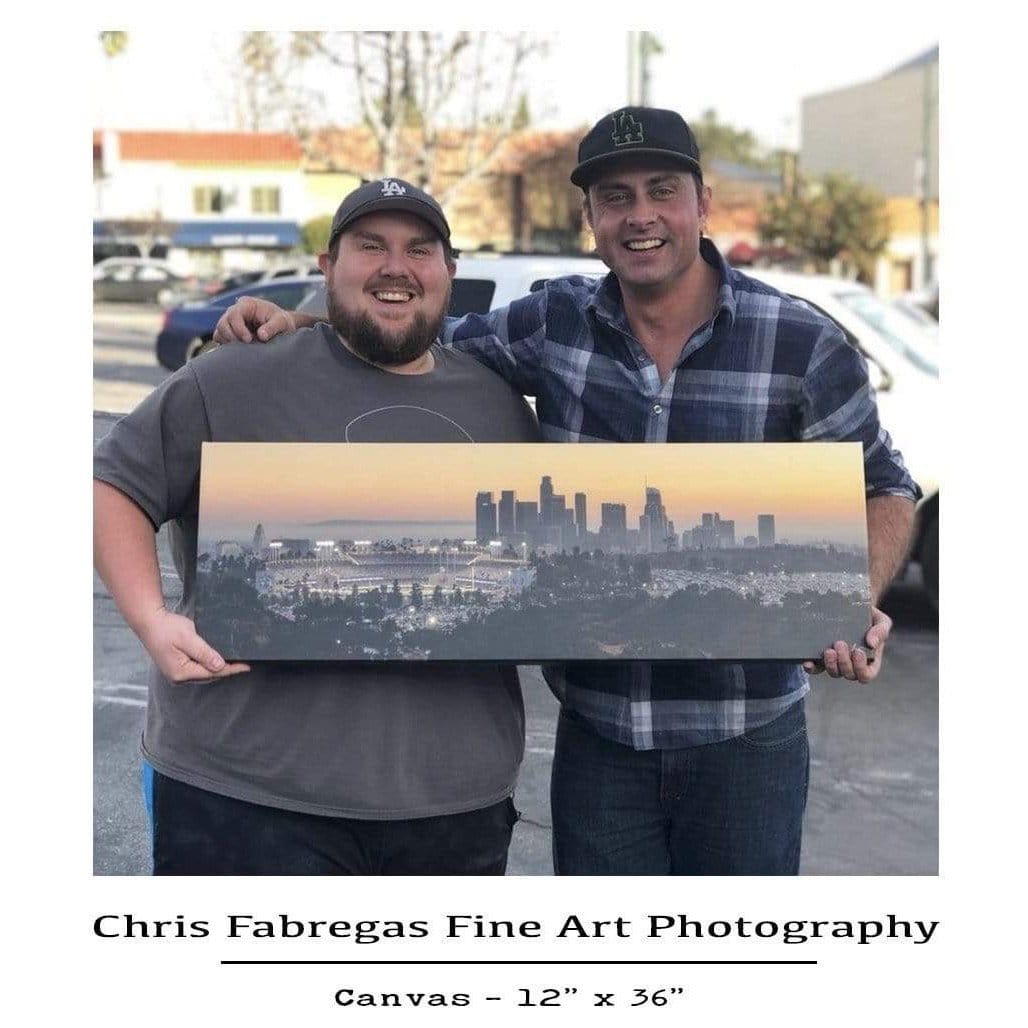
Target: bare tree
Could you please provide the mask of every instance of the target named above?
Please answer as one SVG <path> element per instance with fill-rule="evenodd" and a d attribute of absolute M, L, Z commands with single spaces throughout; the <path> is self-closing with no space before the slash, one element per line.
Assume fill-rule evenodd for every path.
<path fill-rule="evenodd" d="M 322 108 L 323 99 L 317 92 L 308 88 L 303 80 L 303 71 L 312 54 L 303 39 L 305 34 L 294 32 L 287 41 L 265 31 L 244 32 L 240 41 L 237 77 L 236 118 L 240 127 L 250 131 L 289 131 L 305 143 Z"/>
<path fill-rule="evenodd" d="M 352 81 L 361 119 L 371 133 L 377 152 L 377 174 L 404 176 L 422 186 L 446 178 L 438 199 L 445 204 L 463 183 L 482 174 L 510 136 L 519 114 L 523 114 L 523 74 L 529 58 L 546 50 L 543 39 L 523 33 L 504 35 L 462 32 L 449 34 L 420 31 L 294 33 L 292 46 L 303 60 L 320 59 Z"/>

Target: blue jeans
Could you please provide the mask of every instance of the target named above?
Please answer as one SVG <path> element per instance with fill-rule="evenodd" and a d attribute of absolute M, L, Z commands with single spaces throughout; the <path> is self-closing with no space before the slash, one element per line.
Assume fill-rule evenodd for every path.
<path fill-rule="evenodd" d="M 551 787 L 555 873 L 564 875 L 798 875 L 802 824 L 809 778 L 809 753 L 803 700 L 770 723 L 727 741 L 682 749 L 641 751 L 601 738 L 584 722 L 562 711 L 558 723 Z"/>

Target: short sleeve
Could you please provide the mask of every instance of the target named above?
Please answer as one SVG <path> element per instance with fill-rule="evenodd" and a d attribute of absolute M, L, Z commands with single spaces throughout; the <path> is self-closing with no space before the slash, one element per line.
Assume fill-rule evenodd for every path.
<path fill-rule="evenodd" d="M 144 511 L 156 529 L 165 522 L 186 514 L 195 514 L 197 509 L 201 444 L 210 439 L 209 423 L 193 369 L 187 365 L 162 383 L 130 413 L 115 423 L 108 434 L 97 443 L 94 452 L 93 477 L 122 491 Z"/>

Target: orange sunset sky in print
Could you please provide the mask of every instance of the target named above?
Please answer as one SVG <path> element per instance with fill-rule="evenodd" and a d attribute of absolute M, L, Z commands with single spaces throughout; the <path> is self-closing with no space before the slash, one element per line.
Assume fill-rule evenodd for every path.
<path fill-rule="evenodd" d="M 205 535 L 247 533 L 260 520 L 272 534 L 277 526 L 340 519 L 359 521 L 474 522 L 475 493 L 490 490 L 496 503 L 502 490 L 514 489 L 518 500 L 538 500 L 541 475 L 551 475 L 554 489 L 572 509 L 576 491 L 588 494 L 588 529 L 598 531 L 601 502 L 626 503 L 628 527 L 637 527 L 646 485 L 660 489 L 665 508 L 679 533 L 699 523 L 702 512 L 719 512 L 723 519 L 735 519 L 737 540 L 756 532 L 756 514 L 774 513 L 778 539 L 823 539 L 862 544 L 866 542 L 862 453 L 858 443 L 716 444 L 327 444 L 204 443 L 200 523 Z"/>

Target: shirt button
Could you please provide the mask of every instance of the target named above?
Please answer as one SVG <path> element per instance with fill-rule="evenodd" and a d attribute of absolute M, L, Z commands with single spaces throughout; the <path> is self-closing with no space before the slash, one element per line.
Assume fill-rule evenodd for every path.
<path fill-rule="evenodd" d="M 652 412 L 655 415 L 659 415 L 663 412 L 663 408 L 659 403 L 653 405 Z"/>

